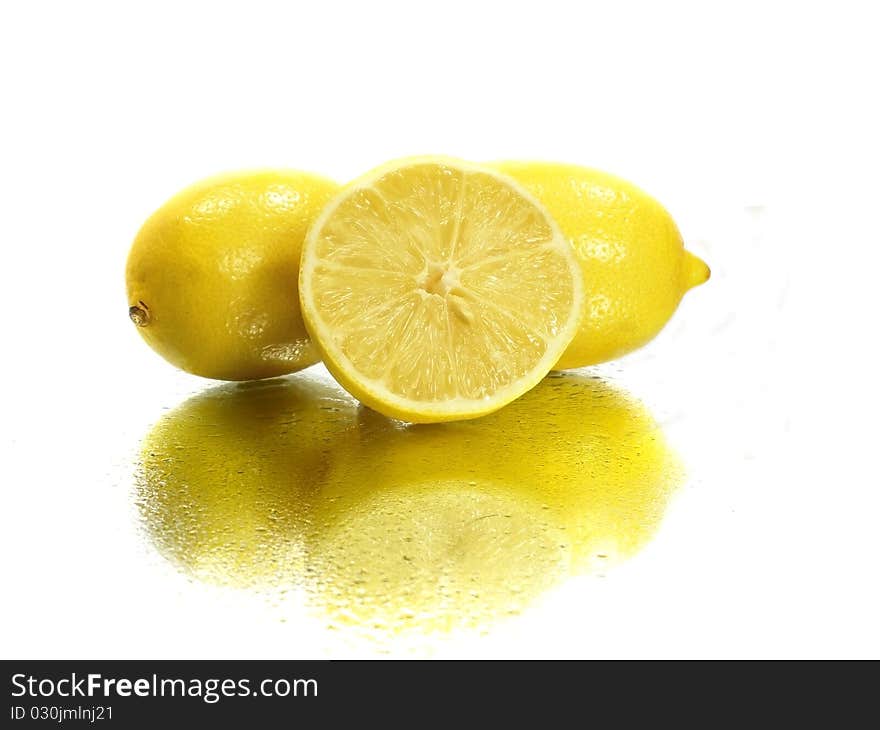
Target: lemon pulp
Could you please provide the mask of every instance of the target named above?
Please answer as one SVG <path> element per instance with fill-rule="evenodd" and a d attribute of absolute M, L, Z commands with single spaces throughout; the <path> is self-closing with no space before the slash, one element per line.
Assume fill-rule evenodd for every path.
<path fill-rule="evenodd" d="M 417 423 L 472 418 L 498 409 L 534 386 L 557 361 L 576 331 L 583 295 L 581 277 L 572 249 L 543 207 L 514 181 L 492 170 L 454 160 L 425 158 L 389 164 L 353 183 L 328 204 L 305 238 L 300 274 L 300 293 L 304 320 L 330 372 L 358 399 L 385 414 Z"/>

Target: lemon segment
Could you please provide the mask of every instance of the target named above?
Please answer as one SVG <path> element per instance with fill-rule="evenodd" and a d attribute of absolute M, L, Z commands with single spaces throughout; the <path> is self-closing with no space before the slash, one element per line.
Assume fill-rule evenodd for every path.
<path fill-rule="evenodd" d="M 472 418 L 497 410 L 534 386 L 554 365 L 576 332 L 583 301 L 583 280 L 571 247 L 545 209 L 516 182 L 488 168 L 443 158 L 420 158 L 385 165 L 346 187 L 322 212 L 305 238 L 300 273 L 300 293 L 303 317 L 328 369 L 353 396 L 386 415 L 416 423 Z"/>

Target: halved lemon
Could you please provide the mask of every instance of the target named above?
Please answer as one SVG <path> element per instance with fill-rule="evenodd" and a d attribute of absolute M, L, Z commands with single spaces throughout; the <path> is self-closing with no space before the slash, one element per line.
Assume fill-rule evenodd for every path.
<path fill-rule="evenodd" d="M 356 399 L 388 416 L 414 422 L 434 422 L 472 418 L 495 411 L 529 390 L 548 373 L 576 333 L 583 299 L 582 278 L 571 246 L 541 204 L 513 180 L 491 169 L 452 159 L 430 157 L 388 163 L 352 183 L 331 200 L 313 224 L 304 243 L 300 275 L 300 294 L 304 320 L 330 372 Z"/>

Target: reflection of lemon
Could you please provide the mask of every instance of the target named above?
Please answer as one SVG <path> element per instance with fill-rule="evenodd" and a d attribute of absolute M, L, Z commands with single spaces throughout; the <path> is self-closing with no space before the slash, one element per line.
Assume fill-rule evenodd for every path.
<path fill-rule="evenodd" d="M 544 209 L 516 182 L 490 169 L 442 158 L 420 158 L 386 165 L 350 184 L 329 203 L 310 230 L 304 244 L 300 282 L 303 316 L 329 370 L 348 391 L 380 413 L 410 421 L 431 422 L 472 418 L 496 410 L 534 386 L 552 368 L 575 333 L 582 302 L 581 276 L 571 248 Z"/>
<path fill-rule="evenodd" d="M 450 630 L 461 627 L 479 628 L 498 618 L 518 612 L 544 590 L 554 585 L 569 568 L 568 539 L 558 523 L 545 515 L 534 495 L 523 494 L 497 480 L 446 480 L 399 483 L 387 482 L 381 477 L 371 487 L 354 487 L 353 494 L 343 494 L 344 487 L 319 504 L 306 558 L 314 576 L 318 600 L 329 613 L 332 625 L 360 626 L 390 634 Z"/>
<path fill-rule="evenodd" d="M 144 441 L 138 478 L 139 506 L 145 524 L 160 551 L 192 574 L 214 582 L 250 585 L 298 580 L 302 574 L 302 535 L 311 497 L 326 467 L 325 442 L 355 420 L 356 405 L 336 388 L 304 376 L 293 380 L 275 380 L 218 387 L 192 398 L 163 418 Z"/>
<path fill-rule="evenodd" d="M 473 422 L 406 427 L 363 413 L 360 426 L 335 445 L 335 456 L 310 519 L 316 535 L 309 544 L 308 559 L 323 582 L 322 596 L 336 621 L 397 628 L 438 629 L 457 623 L 476 625 L 519 609 L 569 569 L 598 571 L 636 552 L 653 533 L 681 474 L 678 463 L 646 409 L 600 380 L 569 374 L 550 377 L 504 410 Z"/>
<path fill-rule="evenodd" d="M 230 174 L 205 180 L 181 192 L 156 211 L 142 227 L 129 254 L 126 273 L 130 315 L 146 342 L 172 364 L 197 375 L 226 380 L 258 379 L 289 373 L 317 362 L 318 358 L 305 330 L 299 308 L 297 284 L 301 246 L 309 224 L 337 189 L 337 184 L 311 174 L 292 171 L 267 171 Z"/>
<path fill-rule="evenodd" d="M 487 626 L 496 619 L 518 611 L 570 572 L 598 570 L 637 551 L 654 532 L 681 471 L 645 408 L 600 380 L 568 374 L 550 377 L 506 409 L 476 421 L 408 427 L 360 407 L 335 388 L 304 377 L 243 387 L 224 386 L 193 398 L 164 418 L 145 441 L 140 487 L 140 506 L 148 530 L 162 552 L 189 572 L 211 580 L 238 585 L 301 583 L 335 626 L 362 627 L 383 635 Z"/>
<path fill-rule="evenodd" d="M 504 162 L 495 167 L 519 181 L 547 207 L 573 245 L 581 267 L 586 294 L 579 332 L 558 362 L 556 368 L 571 368 L 594 364 L 621 356 L 645 344 L 659 332 L 673 314 L 683 296 L 689 289 L 705 282 L 711 273 L 705 263 L 685 249 L 675 222 L 659 203 L 631 183 L 605 173 L 572 165 L 523 162 Z"/>

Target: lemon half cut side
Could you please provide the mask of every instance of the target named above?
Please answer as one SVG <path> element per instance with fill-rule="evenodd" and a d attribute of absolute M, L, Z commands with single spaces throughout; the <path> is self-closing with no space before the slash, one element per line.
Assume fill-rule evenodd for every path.
<path fill-rule="evenodd" d="M 430 157 L 394 162 L 374 170 L 344 188 L 315 220 L 304 242 L 300 274 L 300 294 L 304 321 L 330 372 L 357 399 L 385 415 L 413 422 L 434 422 L 473 418 L 495 411 L 529 390 L 549 372 L 576 333 L 584 295 L 582 277 L 572 248 L 543 206 L 515 181 L 494 170 L 458 160 Z"/>

